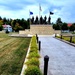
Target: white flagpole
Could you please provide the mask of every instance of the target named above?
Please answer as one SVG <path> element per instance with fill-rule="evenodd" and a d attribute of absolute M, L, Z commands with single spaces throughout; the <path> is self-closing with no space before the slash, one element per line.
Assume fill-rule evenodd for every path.
<path fill-rule="evenodd" d="M 49 16 L 51 19 L 50 13 L 50 9 L 49 12 Z M 50 20 L 50 22 L 51 22 L 51 21 Z"/>
<path fill-rule="evenodd" d="M 30 11 L 29 9 L 29 22 L 31 25 L 31 20 Z"/>
<path fill-rule="evenodd" d="M 40 23 L 40 3 L 39 5 L 39 25 Z"/>

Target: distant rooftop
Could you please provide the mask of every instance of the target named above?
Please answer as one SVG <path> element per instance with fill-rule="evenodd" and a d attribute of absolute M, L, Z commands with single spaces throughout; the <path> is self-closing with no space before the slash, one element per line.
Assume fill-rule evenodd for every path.
<path fill-rule="evenodd" d="M 12 27 L 9 25 L 5 25 L 7 24 L 3 25 L 4 28 L 8 27 Z"/>
<path fill-rule="evenodd" d="M 69 28 L 72 24 L 73 23 L 68 23 Z"/>

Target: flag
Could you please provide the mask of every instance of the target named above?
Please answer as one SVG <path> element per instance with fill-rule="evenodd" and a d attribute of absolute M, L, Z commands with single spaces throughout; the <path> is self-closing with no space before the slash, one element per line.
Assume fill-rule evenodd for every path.
<path fill-rule="evenodd" d="M 30 15 L 33 15 L 33 12 L 30 11 Z"/>
<path fill-rule="evenodd" d="M 40 4 L 39 6 L 39 10 L 42 11 Z"/>
<path fill-rule="evenodd" d="M 50 11 L 50 15 L 53 15 L 55 13 L 51 12 Z"/>

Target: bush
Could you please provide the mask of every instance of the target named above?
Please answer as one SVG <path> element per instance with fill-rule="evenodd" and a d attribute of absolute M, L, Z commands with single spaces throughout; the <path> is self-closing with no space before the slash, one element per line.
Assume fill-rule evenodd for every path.
<path fill-rule="evenodd" d="M 38 52 L 38 48 L 36 38 L 36 36 L 33 36 L 31 40 L 31 45 L 29 54 L 27 58 L 28 58 L 28 61 L 24 64 L 27 64 L 27 69 L 25 71 L 25 75 L 42 75 L 42 74 L 39 68 L 39 59 L 38 59 L 40 56 Z"/>
<path fill-rule="evenodd" d="M 37 41 L 36 40 L 36 36 L 33 36 L 31 42 L 30 52 L 36 52 L 37 54 L 38 50 Z"/>
<path fill-rule="evenodd" d="M 32 58 L 33 57 L 39 58 L 41 56 L 39 54 L 35 52 L 31 52 L 31 54 L 30 52 L 28 58 Z"/>
<path fill-rule="evenodd" d="M 30 48 L 32 49 L 33 48 L 38 49 L 38 48 L 36 44 L 37 43 L 33 43 L 33 41 Z"/>
<path fill-rule="evenodd" d="M 34 65 L 39 67 L 39 60 L 36 58 L 32 58 L 30 59 L 25 63 L 28 65 Z"/>
<path fill-rule="evenodd" d="M 53 29 L 58 30 L 60 30 L 60 25 L 56 24 L 54 24 L 53 27 Z"/>
<path fill-rule="evenodd" d="M 7 35 L 9 32 L 7 29 L 6 31 Z"/>
<path fill-rule="evenodd" d="M 38 48 L 36 47 L 31 47 L 30 50 L 30 52 L 38 52 Z"/>
<path fill-rule="evenodd" d="M 27 68 L 25 72 L 25 75 L 42 75 L 42 74 L 38 67 L 36 66 L 31 66 L 27 67 Z"/>
<path fill-rule="evenodd" d="M 64 30 L 68 30 L 68 26 L 67 23 L 62 23 L 61 29 Z"/>
<path fill-rule="evenodd" d="M 0 31 L 4 30 L 3 29 L 3 26 L 1 24 L 0 26 Z"/>

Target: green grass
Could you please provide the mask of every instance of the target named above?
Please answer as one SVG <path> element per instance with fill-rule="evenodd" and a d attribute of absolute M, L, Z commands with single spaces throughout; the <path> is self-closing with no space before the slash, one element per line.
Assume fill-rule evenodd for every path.
<path fill-rule="evenodd" d="M 68 41 L 70 41 L 70 37 L 68 36 L 63 36 L 62 39 Z M 72 43 L 75 43 L 75 36 L 73 37 L 72 38 Z M 57 38 L 60 38 L 60 36 L 57 36 Z"/>
<path fill-rule="evenodd" d="M 7 36 L 10 34 L 0 33 L 0 75 L 20 75 L 21 71 L 24 61 L 26 55 L 30 42 L 30 38 L 15 38 Z"/>
<path fill-rule="evenodd" d="M 75 34 L 75 32 L 72 32 L 72 34 Z"/>

